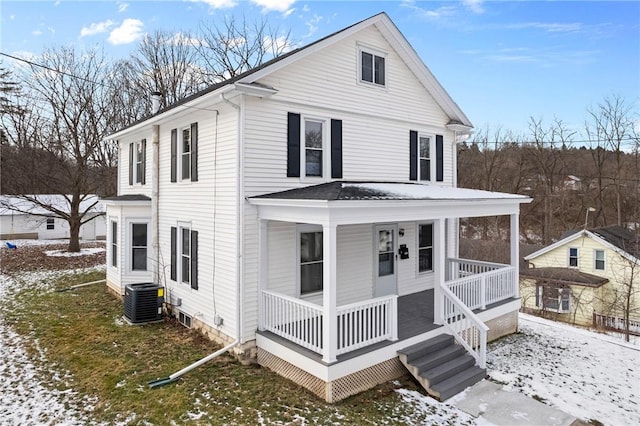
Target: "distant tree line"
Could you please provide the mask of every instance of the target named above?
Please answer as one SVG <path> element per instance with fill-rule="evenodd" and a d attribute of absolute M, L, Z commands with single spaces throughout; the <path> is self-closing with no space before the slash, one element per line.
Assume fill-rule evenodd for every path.
<path fill-rule="evenodd" d="M 546 125 L 541 119 L 530 118 L 528 134 L 519 134 L 500 128 L 478 130 L 471 139 L 458 147 L 458 185 L 464 187 L 528 195 L 533 198 L 532 203 L 521 206 L 520 227 L 525 242 L 547 244 L 558 239 L 568 230 L 613 225 L 640 227 L 640 118 L 630 104 L 618 96 L 606 97 L 598 106 L 588 109 L 588 119 L 581 131 L 570 129 L 558 118 Z M 467 235 L 486 239 L 504 237 L 504 230 L 508 228 L 507 218 L 470 219 L 467 223 Z"/>

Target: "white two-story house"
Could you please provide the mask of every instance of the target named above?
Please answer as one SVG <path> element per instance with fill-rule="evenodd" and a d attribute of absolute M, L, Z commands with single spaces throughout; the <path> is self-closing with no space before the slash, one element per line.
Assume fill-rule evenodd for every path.
<path fill-rule="evenodd" d="M 472 125 L 384 12 L 286 54 L 234 78 L 211 87 L 112 135 L 120 150 L 118 196 L 106 200 L 108 224 L 107 286 L 123 295 L 126 284 L 151 281 L 166 288 L 168 310 L 187 326 L 196 327 L 244 359 L 254 360 L 333 402 L 411 371 L 434 396 L 444 399 L 484 376 L 485 341 L 517 330 L 518 292 L 518 231 L 519 204 L 530 201 L 524 196 L 456 188 L 456 144 L 469 136 Z M 509 215 L 511 227 L 511 263 L 506 265 L 457 259 L 459 217 Z M 447 362 L 456 366 L 445 374 L 438 367 Z"/>

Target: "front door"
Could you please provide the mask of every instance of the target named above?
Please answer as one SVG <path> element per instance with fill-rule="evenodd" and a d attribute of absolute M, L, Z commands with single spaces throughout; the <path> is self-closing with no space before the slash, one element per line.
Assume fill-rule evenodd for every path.
<path fill-rule="evenodd" d="M 396 294 L 396 271 L 397 267 L 396 260 L 396 249 L 397 225 L 378 225 L 375 229 L 375 238 L 374 236 L 375 251 L 374 255 L 375 273 L 376 279 L 374 297 L 378 297 L 392 294 Z"/>

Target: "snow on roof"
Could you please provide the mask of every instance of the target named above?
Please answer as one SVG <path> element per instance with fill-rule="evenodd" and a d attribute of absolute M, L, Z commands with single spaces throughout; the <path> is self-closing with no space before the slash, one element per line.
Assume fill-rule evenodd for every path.
<path fill-rule="evenodd" d="M 0 215 L 9 215 L 22 214 L 15 210 L 25 213 L 33 214 L 46 215 L 51 214 L 51 212 L 35 203 L 20 196 L 0 195 Z M 69 203 L 63 194 L 36 194 L 24 196 L 34 199 L 43 204 L 53 206 L 57 209 L 62 211 L 68 213 L 70 209 Z M 80 204 L 80 212 L 84 212 L 88 208 L 90 212 L 99 213 L 105 212 L 105 207 L 100 203 L 90 206 L 95 203 L 100 199 L 97 195 L 88 195 Z M 70 198 L 72 196 L 66 195 Z"/>
<path fill-rule="evenodd" d="M 398 199 L 468 200 L 475 199 L 524 199 L 529 197 L 520 195 L 464 188 L 458 188 L 435 185 L 412 184 L 398 183 L 343 183 L 343 188 L 347 188 L 352 187 L 381 193 L 387 195 L 387 198 Z"/>

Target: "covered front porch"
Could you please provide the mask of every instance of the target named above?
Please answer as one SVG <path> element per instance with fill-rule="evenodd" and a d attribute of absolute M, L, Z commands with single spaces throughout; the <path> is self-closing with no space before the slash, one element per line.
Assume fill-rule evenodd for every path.
<path fill-rule="evenodd" d="M 474 356 L 478 365 L 484 366 L 488 328 L 480 317 L 481 312 L 492 305 L 518 300 L 518 204 L 528 201 L 526 197 L 515 195 L 429 185 L 393 183 L 332 182 L 325 184 L 250 198 L 250 203 L 257 206 L 259 226 L 259 295 L 258 346 L 270 339 L 269 348 L 274 351 L 274 343 L 314 354 L 325 366 L 332 366 L 363 353 L 374 351 L 402 340 L 411 341 L 432 334 L 441 327 L 450 334 Z M 511 262 L 507 265 L 457 259 L 458 219 L 465 217 L 510 215 Z"/>

